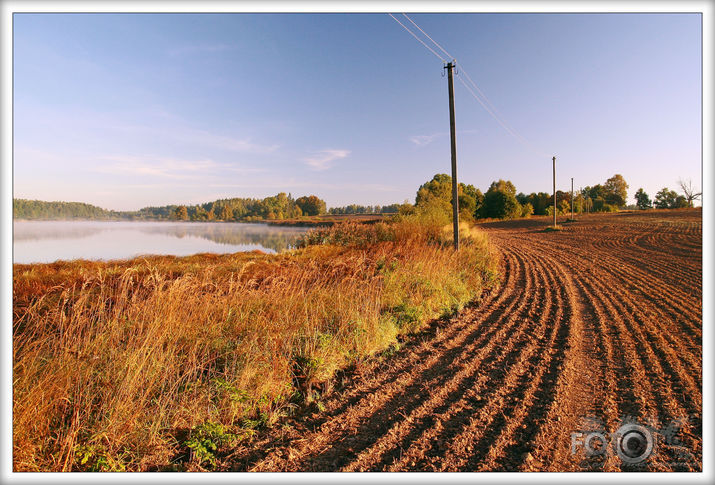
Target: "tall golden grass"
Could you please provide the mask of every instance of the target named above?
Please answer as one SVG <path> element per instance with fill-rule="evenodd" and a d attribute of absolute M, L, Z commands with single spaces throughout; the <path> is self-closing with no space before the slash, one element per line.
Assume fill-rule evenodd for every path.
<path fill-rule="evenodd" d="M 447 230 L 407 219 L 389 224 L 360 225 L 348 223 L 309 233 L 298 249 L 278 255 L 249 254 L 147 257 L 128 261 L 100 262 L 80 261 L 14 266 L 13 379 L 13 459 L 15 471 L 143 470 L 211 468 L 220 454 L 241 441 L 249 442 L 256 427 L 269 426 L 301 402 L 316 398 L 316 383 L 328 381 L 335 371 L 391 346 L 398 335 L 418 330 L 429 320 L 461 308 L 496 278 L 496 267 L 486 238 L 476 230 L 465 228 L 463 249 L 456 254 L 451 248 Z"/>

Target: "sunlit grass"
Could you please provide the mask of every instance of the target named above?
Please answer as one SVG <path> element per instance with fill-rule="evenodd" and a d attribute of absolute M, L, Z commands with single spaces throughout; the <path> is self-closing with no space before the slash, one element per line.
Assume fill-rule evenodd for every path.
<path fill-rule="evenodd" d="M 76 262 L 14 266 L 13 411 L 14 467 L 15 471 L 122 470 L 162 469 L 173 464 L 212 467 L 216 457 L 240 442 L 249 442 L 256 429 L 271 424 L 300 404 L 317 398 L 317 384 L 330 379 L 335 371 L 392 345 L 398 335 L 418 330 L 431 319 L 453 313 L 478 296 L 496 277 L 495 261 L 483 232 L 464 226 L 461 252 L 451 250 L 451 230 L 407 220 L 391 224 L 344 224 L 307 234 L 299 249 L 279 255 L 245 253 L 183 257 L 153 257 L 114 262 Z"/>

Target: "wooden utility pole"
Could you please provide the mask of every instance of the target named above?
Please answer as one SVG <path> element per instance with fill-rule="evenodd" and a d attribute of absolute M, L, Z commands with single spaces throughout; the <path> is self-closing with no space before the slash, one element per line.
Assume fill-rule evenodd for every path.
<path fill-rule="evenodd" d="M 571 219 L 573 222 L 574 218 L 573 197 L 573 176 L 571 179 Z"/>
<path fill-rule="evenodd" d="M 454 106 L 453 77 L 453 70 L 454 64 L 450 61 L 446 66 L 448 74 L 449 107 L 450 117 L 451 154 L 452 183 L 453 217 L 453 227 L 454 249 L 459 250 L 459 217 L 458 194 L 457 168 L 456 149 L 455 111 Z"/>
<path fill-rule="evenodd" d="M 552 159 L 553 163 L 553 225 L 555 229 L 556 227 L 556 211 L 557 207 L 556 196 L 556 188 L 555 176 L 556 172 L 555 167 L 555 162 L 556 158 L 555 155 Z"/>

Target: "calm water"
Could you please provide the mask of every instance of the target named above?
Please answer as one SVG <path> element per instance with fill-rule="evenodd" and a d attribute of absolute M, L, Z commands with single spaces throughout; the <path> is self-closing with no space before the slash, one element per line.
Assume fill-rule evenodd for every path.
<path fill-rule="evenodd" d="M 52 262 L 58 260 L 86 259 L 97 260 L 125 259 L 143 255 L 173 255 L 182 256 L 200 253 L 231 253 L 258 249 L 270 253 L 279 252 L 292 246 L 307 229 L 294 227 L 279 227 L 262 224 L 227 223 L 119 222 L 75 221 L 17 221 L 13 223 L 14 234 L 13 239 L 14 263 Z"/>

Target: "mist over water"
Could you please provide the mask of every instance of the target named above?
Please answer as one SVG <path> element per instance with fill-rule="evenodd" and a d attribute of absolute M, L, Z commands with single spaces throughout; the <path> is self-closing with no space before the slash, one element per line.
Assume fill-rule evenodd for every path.
<path fill-rule="evenodd" d="M 13 221 L 13 263 L 36 263 L 78 259 L 100 260 L 127 259 L 143 255 L 169 255 L 184 256 L 199 253 L 228 253 L 260 250 L 269 253 L 281 252 L 293 246 L 297 240 L 308 229 L 300 227 L 278 227 L 265 224 L 226 223 L 93 221 Z"/>

